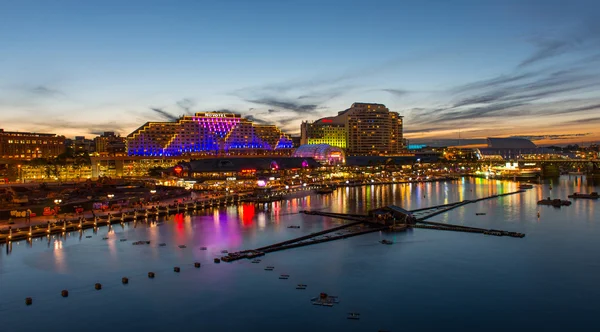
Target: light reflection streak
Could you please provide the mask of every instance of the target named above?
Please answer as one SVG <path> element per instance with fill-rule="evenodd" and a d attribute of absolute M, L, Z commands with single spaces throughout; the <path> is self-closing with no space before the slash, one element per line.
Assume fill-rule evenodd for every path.
<path fill-rule="evenodd" d="M 54 265 L 57 271 L 61 273 L 63 273 L 67 272 L 67 267 L 65 254 L 63 248 L 63 243 L 59 238 L 54 241 L 54 249 L 52 254 L 54 259 Z"/>

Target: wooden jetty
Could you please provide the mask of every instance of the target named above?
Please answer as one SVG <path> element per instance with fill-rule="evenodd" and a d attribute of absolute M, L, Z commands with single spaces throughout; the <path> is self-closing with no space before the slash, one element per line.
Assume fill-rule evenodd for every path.
<path fill-rule="evenodd" d="M 203 201 L 192 201 L 184 203 L 153 207 L 142 209 L 131 209 L 121 212 L 109 212 L 105 214 L 99 214 L 93 217 L 78 217 L 59 220 L 48 221 L 44 224 L 32 225 L 28 227 L 14 228 L 10 225 L 7 230 L 0 231 L 0 243 L 13 241 L 28 240 L 34 238 L 43 237 L 54 234 L 59 234 L 104 226 L 115 224 L 142 221 L 147 221 L 154 218 L 209 208 L 240 203 L 240 199 L 224 198 L 222 199 Z"/>

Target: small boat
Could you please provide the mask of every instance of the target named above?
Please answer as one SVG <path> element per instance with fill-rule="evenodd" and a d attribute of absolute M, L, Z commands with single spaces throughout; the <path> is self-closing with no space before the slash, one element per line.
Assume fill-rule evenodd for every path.
<path fill-rule="evenodd" d="M 252 263 L 257 264 L 261 262 L 261 260 L 260 259 L 256 259 L 252 261 Z"/>
<path fill-rule="evenodd" d="M 108 240 L 110 238 L 106 237 L 101 238 L 104 240 Z"/>
<path fill-rule="evenodd" d="M 207 247 L 201 247 L 200 250 L 207 250 Z"/>
<path fill-rule="evenodd" d="M 596 199 L 600 198 L 600 195 L 596 192 L 592 192 L 589 194 L 573 193 L 572 195 L 568 195 L 568 198 L 573 198 L 590 199 Z"/>
<path fill-rule="evenodd" d="M 214 261 L 214 263 L 220 263 L 220 259 L 219 258 L 215 258 Z"/>
<path fill-rule="evenodd" d="M 390 245 L 394 243 L 393 242 L 385 239 L 378 242 L 380 242 L 382 244 Z"/>
<path fill-rule="evenodd" d="M 161 243 L 158 245 L 162 247 L 166 246 L 166 243 Z"/>
<path fill-rule="evenodd" d="M 120 242 L 124 242 L 128 240 L 126 239 L 120 239 Z"/>
<path fill-rule="evenodd" d="M 486 213 L 476 213 L 476 215 L 479 215 L 477 216 L 482 215 L 486 215 Z"/>
<path fill-rule="evenodd" d="M 92 238 L 92 236 L 86 236 L 86 238 Z"/>
<path fill-rule="evenodd" d="M 288 228 L 298 229 L 301 227 L 296 225 L 290 225 L 292 226 L 288 226 Z"/>
<path fill-rule="evenodd" d="M 549 205 L 555 207 L 568 206 L 572 204 L 569 200 L 553 199 L 552 199 L 548 197 L 547 199 L 544 199 L 537 202 L 538 205 Z"/>
<path fill-rule="evenodd" d="M 289 279 L 289 276 L 286 276 L 282 275 L 278 278 L 280 279 L 284 279 L 285 280 Z"/>
<path fill-rule="evenodd" d="M 529 184 L 520 184 L 518 188 L 521 189 L 532 189 L 533 187 L 533 185 Z"/>
<path fill-rule="evenodd" d="M 360 314 L 358 313 L 349 313 L 347 318 L 350 319 L 356 320 L 360 319 Z"/>
<path fill-rule="evenodd" d="M 177 247 L 184 249 L 182 248 L 186 248 L 186 246 L 184 245 L 180 245 Z"/>
<path fill-rule="evenodd" d="M 296 288 L 297 289 L 301 290 L 305 290 L 307 286 L 308 285 L 302 284 L 298 284 Z"/>
<path fill-rule="evenodd" d="M 274 267 L 270 266 L 268 266 L 263 270 L 270 271 L 274 270 Z"/>
<path fill-rule="evenodd" d="M 334 192 L 334 189 L 330 187 L 323 187 L 316 190 L 317 195 L 318 194 L 329 194 Z"/>

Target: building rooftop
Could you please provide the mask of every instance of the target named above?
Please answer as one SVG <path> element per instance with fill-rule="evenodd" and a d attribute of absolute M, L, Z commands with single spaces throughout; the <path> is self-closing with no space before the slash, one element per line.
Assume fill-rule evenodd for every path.
<path fill-rule="evenodd" d="M 488 148 L 499 149 L 534 149 L 538 147 L 534 143 L 527 139 L 521 138 L 487 138 Z"/>
<path fill-rule="evenodd" d="M 38 136 L 51 137 L 55 137 L 58 135 L 56 134 L 44 133 L 28 132 L 8 131 L 3 130 L 5 129 L 0 129 L 0 134 L 14 135 L 21 136 Z"/>

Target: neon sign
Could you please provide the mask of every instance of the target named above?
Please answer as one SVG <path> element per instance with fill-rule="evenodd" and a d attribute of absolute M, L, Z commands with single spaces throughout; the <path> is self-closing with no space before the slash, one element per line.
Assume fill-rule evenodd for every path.
<path fill-rule="evenodd" d="M 180 175 L 183 171 L 183 167 L 179 165 L 178 165 L 174 168 L 174 172 L 178 175 Z"/>

